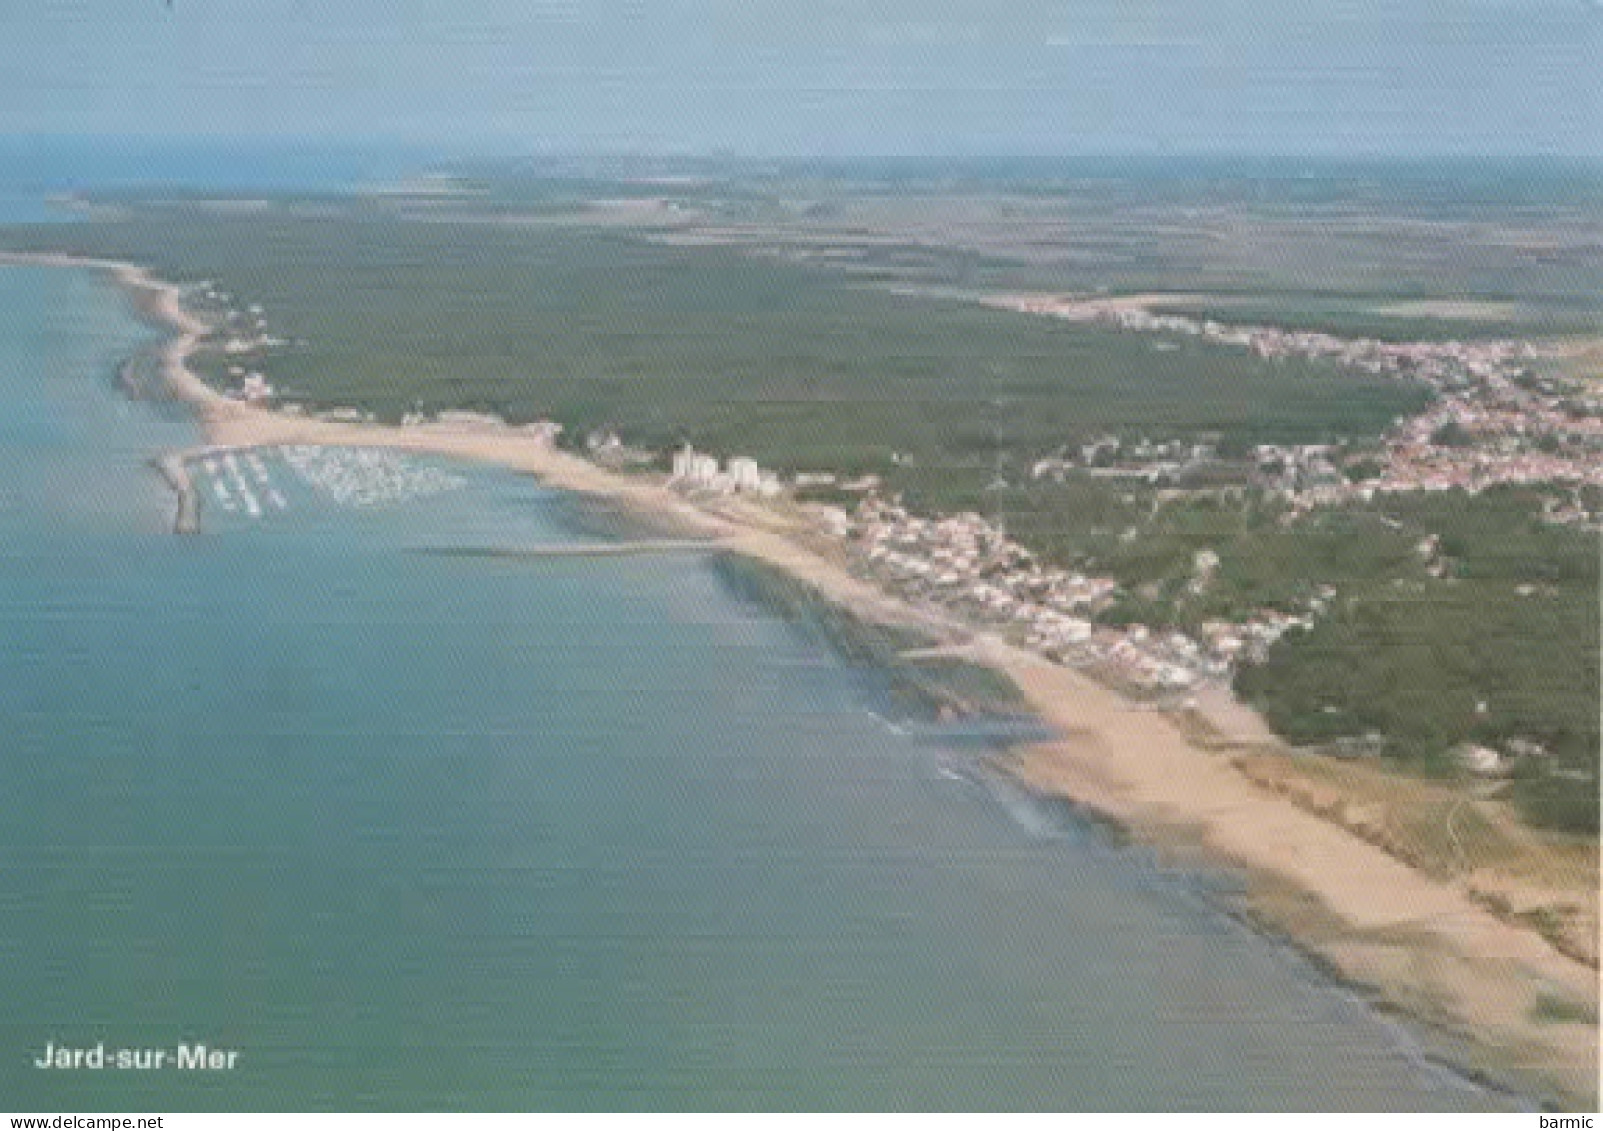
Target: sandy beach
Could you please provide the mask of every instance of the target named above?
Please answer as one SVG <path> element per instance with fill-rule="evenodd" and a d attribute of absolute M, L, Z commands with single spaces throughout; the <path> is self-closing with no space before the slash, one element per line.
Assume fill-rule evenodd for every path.
<path fill-rule="evenodd" d="M 33 256 L 27 262 L 99 267 L 125 287 L 143 312 L 175 329 L 159 358 L 172 393 L 194 406 L 211 446 L 248 447 L 298 444 L 383 447 L 495 464 L 536 476 L 552 487 L 607 497 L 783 571 L 865 620 L 919 625 L 966 644 L 967 654 L 1008 676 L 1061 738 L 1012 751 L 1003 767 L 1030 785 L 1109 819 L 1182 862 L 1238 868 L 1248 881 L 1250 913 L 1382 1004 L 1424 1022 L 1453 1062 L 1487 1078 L 1568 1107 L 1595 1109 L 1598 1101 L 1598 1032 L 1595 1023 L 1553 1020 L 1539 1006 L 1556 998 L 1597 1011 L 1598 971 L 1561 954 L 1535 931 L 1498 917 L 1471 899 L 1462 886 L 1432 878 L 1332 822 L 1254 784 L 1232 764 L 1229 739 L 1258 744 L 1268 737 L 1252 713 L 1231 702 L 1209 717 L 1227 741 L 1201 745 L 1174 718 L 1120 696 L 1083 674 L 889 596 L 776 525 L 745 521 L 737 510 L 710 514 L 653 479 L 618 475 L 511 430 L 336 423 L 288 415 L 226 399 L 189 370 L 185 360 L 210 329 L 183 308 L 179 290 L 128 264 Z"/>

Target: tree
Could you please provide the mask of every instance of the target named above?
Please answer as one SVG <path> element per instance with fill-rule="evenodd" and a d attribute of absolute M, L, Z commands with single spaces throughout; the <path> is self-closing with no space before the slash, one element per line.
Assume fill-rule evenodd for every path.
<path fill-rule="evenodd" d="M 1464 447 L 1471 446 L 1474 442 L 1474 436 L 1462 425 L 1455 421 L 1448 421 L 1440 426 L 1432 433 L 1431 443 L 1437 446 L 1452 447 Z"/>

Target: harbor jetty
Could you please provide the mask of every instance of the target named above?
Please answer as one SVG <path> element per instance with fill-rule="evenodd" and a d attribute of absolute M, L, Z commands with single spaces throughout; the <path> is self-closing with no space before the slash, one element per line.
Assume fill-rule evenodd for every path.
<path fill-rule="evenodd" d="M 176 503 L 173 532 L 180 535 L 190 535 L 199 533 L 199 497 L 182 453 L 166 452 L 155 458 L 152 462 L 174 492 Z"/>

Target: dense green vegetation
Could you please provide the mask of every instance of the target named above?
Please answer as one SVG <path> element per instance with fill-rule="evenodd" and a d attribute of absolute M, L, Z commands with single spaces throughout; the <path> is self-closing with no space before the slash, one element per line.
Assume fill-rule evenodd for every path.
<path fill-rule="evenodd" d="M 1307 632 L 1293 632 L 1272 649 L 1264 665 L 1242 669 L 1237 688 L 1264 710 L 1276 729 L 1296 741 L 1314 742 L 1373 733 L 1385 736 L 1389 755 L 1425 769 L 1448 768 L 1450 750 L 1466 741 L 1504 748 L 1511 739 L 1539 743 L 1548 756 L 1524 758 L 1515 765 L 1514 796 L 1533 820 L 1556 827 L 1594 832 L 1598 826 L 1599 686 L 1598 541 L 1595 534 L 1541 523 L 1529 492 L 1508 490 L 1472 497 L 1456 494 L 1387 497 L 1379 502 L 1374 514 L 1401 525 L 1397 544 L 1428 532 L 1438 535 L 1442 577 L 1432 577 L 1403 554 L 1387 567 L 1367 569 L 1344 584 L 1328 615 Z"/>
<path fill-rule="evenodd" d="M 630 235 L 554 226 L 307 218 L 276 210 L 235 216 L 173 206 L 141 212 L 129 222 L 81 224 L 6 236 L 5 240 L 137 259 L 174 278 L 216 280 L 240 301 L 264 305 L 271 333 L 295 343 L 268 355 L 261 365 L 287 398 L 323 406 L 355 404 L 392 419 L 413 408 L 477 407 L 520 419 L 549 415 L 578 429 L 612 424 L 633 442 L 664 448 L 682 437 L 716 451 L 748 453 L 781 468 L 887 469 L 897 453 L 927 467 L 990 459 L 997 450 L 1042 452 L 1099 430 L 1141 428 L 1163 434 L 1214 430 L 1239 440 L 1304 441 L 1375 432 L 1423 399 L 1417 389 L 1308 362 L 1271 363 L 1196 343 L 1161 351 L 1150 338 L 1075 327 L 959 303 L 907 298 L 853 284 L 834 273 L 779 264 L 725 249 L 671 247 Z"/>

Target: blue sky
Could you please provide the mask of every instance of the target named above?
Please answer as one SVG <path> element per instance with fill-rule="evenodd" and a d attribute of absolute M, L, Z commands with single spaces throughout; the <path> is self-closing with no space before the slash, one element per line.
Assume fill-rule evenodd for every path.
<path fill-rule="evenodd" d="M 173 12 L 160 0 L 0 0 L 0 134 L 45 134 L 378 139 L 504 152 L 703 152 L 721 148 L 749 154 L 1070 154 L 1093 153 L 1412 154 L 1598 154 L 1603 0 L 469 0 L 176 0 Z"/>

